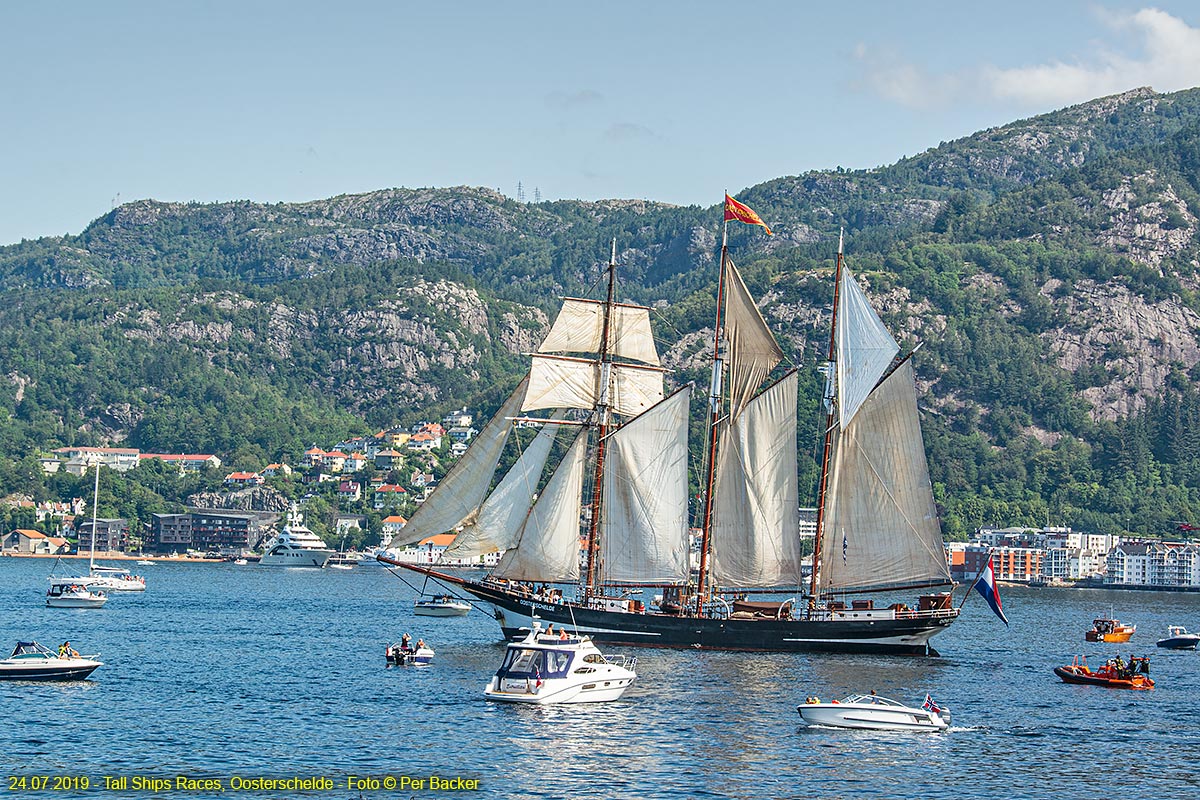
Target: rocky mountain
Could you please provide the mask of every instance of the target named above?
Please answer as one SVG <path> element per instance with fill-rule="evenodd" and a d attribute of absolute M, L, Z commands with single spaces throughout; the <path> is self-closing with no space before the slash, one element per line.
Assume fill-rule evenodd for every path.
<path fill-rule="evenodd" d="M 0 376 L 0 440 L 9 454 L 77 442 L 126 443 L 154 450 L 213 450 L 232 463 L 296 458 L 303 447 L 466 405 L 485 411 L 498 403 L 545 330 L 557 296 L 594 294 L 611 239 L 617 240 L 623 297 L 655 306 L 660 349 L 678 381 L 704 378 L 721 211 L 637 201 L 519 203 L 487 189 L 392 189 L 297 204 L 133 202 L 114 209 L 76 236 L 35 240 L 0 249 Z M 1138 513 L 1157 526 L 1188 517 L 1200 491 L 1189 425 L 1200 413 L 1193 384 L 1200 358 L 1200 239 L 1200 89 L 1163 95 L 1141 88 L 975 134 L 879 169 L 822 171 L 776 179 L 738 193 L 777 231 L 773 238 L 740 226 L 729 231 L 733 255 L 804 375 L 804 435 L 815 439 L 818 364 L 827 334 L 829 272 L 838 230 L 845 227 L 850 262 L 892 327 L 925 344 L 917 359 L 938 497 L 952 533 L 980 523 L 1055 520 L 1103 529 Z"/>

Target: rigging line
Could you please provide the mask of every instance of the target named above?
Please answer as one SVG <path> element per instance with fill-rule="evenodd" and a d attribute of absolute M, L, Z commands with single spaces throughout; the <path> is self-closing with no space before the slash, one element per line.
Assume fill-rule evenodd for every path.
<path fill-rule="evenodd" d="M 464 597 L 458 594 L 457 587 L 447 585 L 430 575 L 429 573 L 423 572 L 426 585 L 431 578 L 436 583 L 447 589 L 447 592 L 453 595 L 455 599 L 465 601 L 474 608 L 486 614 L 491 615 L 488 611 L 478 605 L 478 601 L 470 597 Z M 386 566 L 387 571 L 391 573 L 400 580 L 415 591 L 419 591 L 419 596 L 423 596 L 423 590 L 418 590 L 416 586 L 410 582 L 392 567 Z"/>

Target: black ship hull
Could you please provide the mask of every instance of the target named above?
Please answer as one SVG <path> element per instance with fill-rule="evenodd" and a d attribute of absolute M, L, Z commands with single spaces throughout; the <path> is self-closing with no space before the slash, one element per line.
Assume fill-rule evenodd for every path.
<path fill-rule="evenodd" d="M 533 596 L 516 594 L 499 587 L 389 560 L 392 564 L 416 571 L 465 591 L 489 604 L 507 640 L 524 635 L 535 617 L 543 624 L 561 625 L 589 636 L 596 642 L 632 646 L 775 652 L 823 652 L 913 655 L 938 655 L 928 641 L 957 618 L 955 609 L 899 615 L 883 610 L 813 619 L 739 618 L 696 617 L 647 612 L 641 613 L 595 609 L 569 602 L 552 602 Z"/>

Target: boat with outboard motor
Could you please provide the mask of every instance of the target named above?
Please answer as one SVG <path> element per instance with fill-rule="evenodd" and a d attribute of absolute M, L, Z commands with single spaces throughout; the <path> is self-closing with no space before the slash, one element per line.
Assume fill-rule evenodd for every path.
<path fill-rule="evenodd" d="M 423 640 L 419 640 L 415 647 L 404 641 L 390 645 L 386 649 L 386 660 L 389 665 L 402 666 L 412 665 L 419 666 L 429 665 L 432 661 L 435 654 L 434 650 L 426 645 Z"/>
<path fill-rule="evenodd" d="M 0 661 L 0 680 L 54 681 L 81 680 L 85 679 L 103 663 L 96 660 L 96 655 L 83 656 L 65 646 L 56 653 L 34 641 L 26 642 L 19 641 L 9 657 Z"/>
<path fill-rule="evenodd" d="M 101 591 L 93 590 L 78 582 L 78 578 L 67 578 L 63 579 L 52 579 L 46 594 L 46 603 L 47 607 L 66 608 L 101 608 L 107 600 L 107 596 Z"/>
<path fill-rule="evenodd" d="M 418 599 L 414 605 L 414 614 L 420 616 L 445 617 L 464 616 L 468 614 L 471 608 L 467 602 L 454 598 L 449 595 L 442 595 L 426 599 Z"/>
<path fill-rule="evenodd" d="M 1200 642 L 1200 634 L 1188 633 L 1184 626 L 1168 626 L 1168 637 L 1158 640 L 1156 644 L 1159 648 L 1182 650 L 1195 650 Z"/>
<path fill-rule="evenodd" d="M 380 555 L 378 560 L 426 575 L 489 604 L 507 640 L 530 628 L 535 617 L 582 632 L 605 644 L 746 651 L 822 651 L 935 655 L 929 640 L 959 617 L 949 592 L 935 592 L 951 583 L 921 435 L 912 352 L 902 353 L 837 250 L 827 383 L 814 567 L 809 580 L 800 534 L 796 429 L 798 375 L 790 369 L 758 392 L 785 357 L 722 243 L 704 481 L 695 516 L 701 533 L 696 576 L 690 570 L 688 446 L 690 384 L 668 395 L 650 324 L 650 309 L 615 302 L 616 246 L 614 241 L 604 301 L 568 298 L 523 380 L 390 544 L 396 549 L 448 531 L 458 531 L 443 559 L 474 558 L 504 552 L 486 579 L 470 578 Z M 924 589 L 916 604 L 849 598 L 850 594 Z M 507 442 L 531 432 L 505 476 L 493 482 Z M 752 593 L 783 595 L 770 609 L 738 609 L 734 603 Z M 543 486 L 541 477 L 552 455 L 560 459 Z M 554 409 L 552 416 L 523 416 Z"/>
<path fill-rule="evenodd" d="M 1102 686 L 1109 688 L 1140 690 L 1152 690 L 1156 684 L 1149 676 L 1149 657 L 1135 657 L 1131 655 L 1127 662 L 1119 656 L 1107 660 L 1104 666 L 1093 672 L 1088 666 L 1085 656 L 1076 656 L 1071 665 L 1054 668 L 1054 672 L 1065 683 Z"/>
<path fill-rule="evenodd" d="M 919 708 L 909 707 L 897 701 L 872 694 L 858 694 L 828 703 L 821 703 L 817 697 L 807 698 L 805 703 L 797 707 L 797 711 L 807 724 L 833 727 L 872 730 L 943 732 L 949 729 L 951 716 L 949 710 L 941 707 L 927 694 L 923 705 Z"/>
<path fill-rule="evenodd" d="M 525 636 L 508 643 L 504 661 L 483 691 L 486 698 L 499 701 L 532 704 L 604 702 L 618 699 L 636 678 L 636 658 L 603 655 L 588 636 L 568 632 L 566 628 L 555 634 L 552 624 L 543 631 L 537 620 Z"/>

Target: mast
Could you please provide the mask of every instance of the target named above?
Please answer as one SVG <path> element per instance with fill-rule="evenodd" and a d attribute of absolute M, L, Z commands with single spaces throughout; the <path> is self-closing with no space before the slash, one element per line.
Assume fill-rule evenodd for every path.
<path fill-rule="evenodd" d="M 708 569 L 708 558 L 711 545 L 711 530 L 719 421 L 722 409 L 722 386 L 724 354 L 721 347 L 723 318 L 725 266 L 727 255 L 728 218 L 723 223 L 722 243 L 717 295 L 717 304 L 714 328 L 713 364 L 709 400 L 710 412 L 708 424 L 708 434 L 700 558 L 697 584 L 696 615 L 702 614 Z"/>
<path fill-rule="evenodd" d="M 94 574 L 94 560 L 96 533 L 98 510 L 98 495 L 99 477 L 101 465 L 99 461 L 96 462 L 96 472 L 94 490 L 91 542 L 89 561 L 89 575 Z"/>
<path fill-rule="evenodd" d="M 607 431 L 611 421 L 611 414 L 608 397 L 612 359 L 609 350 L 609 334 L 612 311 L 615 300 L 615 252 L 616 242 L 613 238 L 608 273 L 607 297 L 604 306 L 599 355 L 600 361 L 598 400 L 596 407 L 597 441 L 595 464 L 593 472 L 593 492 L 587 542 L 587 566 L 582 600 L 586 604 L 594 591 L 597 572 L 599 526 L 601 517 L 602 490 Z"/>
<path fill-rule="evenodd" d="M 810 609 L 816 605 L 818 596 L 820 557 L 824 536 L 824 523 L 825 501 L 828 483 L 835 409 L 836 381 L 834 368 L 836 352 L 836 335 L 840 296 L 840 286 L 843 262 L 843 242 L 844 228 L 839 233 L 839 239 L 835 271 L 833 308 L 828 356 L 826 366 L 827 376 L 824 401 L 827 411 L 822 455 L 817 507 L 816 529 L 812 559 L 812 568 L 810 588 Z"/>

